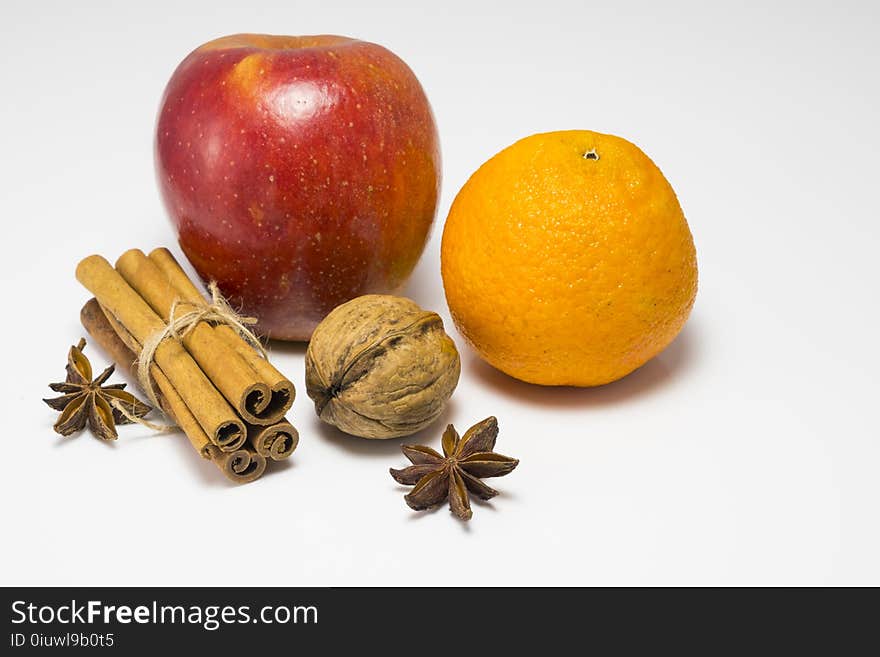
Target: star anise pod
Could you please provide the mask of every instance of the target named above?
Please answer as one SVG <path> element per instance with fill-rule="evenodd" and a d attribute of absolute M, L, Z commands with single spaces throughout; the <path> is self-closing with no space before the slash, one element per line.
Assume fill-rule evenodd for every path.
<path fill-rule="evenodd" d="M 498 425 L 495 417 L 489 417 L 466 431 L 463 437 L 459 436 L 452 424 L 448 425 L 442 437 L 443 456 L 428 446 L 404 445 L 400 448 L 413 465 L 400 470 L 390 469 L 391 476 L 400 484 L 415 486 L 404 499 L 413 510 L 423 510 L 440 504 L 448 499 L 451 511 L 462 520 L 469 520 L 472 516 L 469 498 L 469 492 L 484 500 L 494 497 L 498 492 L 482 482 L 482 478 L 505 476 L 518 465 L 519 460 L 493 452 L 498 432 Z"/>
<path fill-rule="evenodd" d="M 59 397 L 42 400 L 61 414 L 53 428 L 59 434 L 67 436 L 84 428 L 87 423 L 93 434 L 104 440 L 115 440 L 117 436 L 115 425 L 131 423 L 130 419 L 120 411 L 117 405 L 122 405 L 131 416 L 141 418 L 153 409 L 124 390 L 125 383 L 104 385 L 105 381 L 113 374 L 115 366 L 111 365 L 93 380 L 91 364 L 82 351 L 87 343 L 82 338 L 77 345 L 71 347 L 68 357 L 66 382 L 48 385 L 54 391 L 64 393 Z"/>

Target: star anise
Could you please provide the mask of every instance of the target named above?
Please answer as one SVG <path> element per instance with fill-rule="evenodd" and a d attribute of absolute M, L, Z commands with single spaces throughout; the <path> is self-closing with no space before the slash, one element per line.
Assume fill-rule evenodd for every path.
<path fill-rule="evenodd" d="M 400 470 L 390 469 L 391 475 L 398 483 L 415 486 L 404 499 L 413 510 L 423 510 L 440 504 L 448 499 L 451 511 L 462 520 L 469 520 L 472 516 L 468 492 L 486 501 L 499 493 L 482 482 L 481 478 L 504 476 L 518 466 L 519 460 L 493 452 L 498 432 L 498 425 L 495 417 L 490 417 L 469 428 L 461 438 L 452 425 L 448 425 L 442 437 L 443 456 L 428 446 L 404 445 L 400 448 L 413 465 Z"/>
<path fill-rule="evenodd" d="M 68 357 L 66 382 L 48 385 L 54 391 L 64 393 L 59 397 L 42 400 L 61 414 L 53 428 L 58 433 L 67 436 L 84 428 L 87 423 L 93 434 L 104 440 L 113 440 L 117 439 L 116 424 L 126 424 L 132 421 L 118 409 L 120 405 L 133 417 L 140 418 L 150 412 L 151 407 L 124 390 L 125 383 L 104 385 L 105 381 L 113 374 L 115 366 L 111 365 L 93 380 L 91 364 L 82 351 L 87 343 L 82 338 L 77 345 L 71 347 Z"/>

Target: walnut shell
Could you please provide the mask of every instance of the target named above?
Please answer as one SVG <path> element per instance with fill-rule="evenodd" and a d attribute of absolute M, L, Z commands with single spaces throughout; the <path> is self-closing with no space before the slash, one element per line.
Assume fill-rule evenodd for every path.
<path fill-rule="evenodd" d="M 308 396 L 315 402 L 316 411 L 321 420 L 359 437 L 384 439 L 411 435 L 437 419 L 456 386 L 460 375 L 460 358 L 454 343 L 444 330 L 442 319 L 435 313 L 422 310 L 416 303 L 406 298 L 386 295 L 365 295 L 338 306 L 315 328 L 306 355 L 306 383 Z"/>

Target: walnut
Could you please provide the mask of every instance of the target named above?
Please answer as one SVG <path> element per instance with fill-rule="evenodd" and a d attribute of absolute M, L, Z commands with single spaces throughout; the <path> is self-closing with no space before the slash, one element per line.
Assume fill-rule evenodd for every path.
<path fill-rule="evenodd" d="M 384 295 L 365 295 L 338 306 L 315 328 L 306 355 L 306 382 L 308 395 L 315 402 L 316 412 L 322 420 L 352 435 L 381 439 L 407 436 L 427 426 L 439 416 L 457 384 L 460 373 L 460 358 L 454 343 L 444 330 L 442 319 L 435 313 L 422 310 L 416 303 L 406 298 Z"/>

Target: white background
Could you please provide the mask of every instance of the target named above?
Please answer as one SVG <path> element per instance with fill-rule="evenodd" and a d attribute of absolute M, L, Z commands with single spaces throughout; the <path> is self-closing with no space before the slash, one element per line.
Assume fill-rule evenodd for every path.
<path fill-rule="evenodd" d="M 880 584 L 880 446 L 878 442 L 878 152 L 879 4 L 871 2 L 712 3 L 542 2 L 211 2 L 3 3 L 0 9 L 0 219 L 2 223 L 3 340 L 0 583 L 109 585 L 746 584 Z M 422 81 L 439 121 L 445 178 L 434 232 L 407 293 L 449 321 L 439 274 L 439 240 L 450 201 L 472 171 L 491 155 L 519 138 L 540 131 L 579 128 L 615 133 L 634 141 L 656 161 L 677 191 L 695 237 L 701 276 L 696 307 L 682 335 L 660 357 L 620 382 L 597 389 L 547 389 L 516 382 L 480 363 L 453 331 L 463 354 L 462 380 L 445 417 L 462 429 L 492 413 L 500 420 L 499 451 L 522 459 L 515 473 L 493 482 L 504 494 L 475 508 L 471 524 L 458 523 L 446 510 L 413 514 L 386 469 L 404 464 L 398 441 L 372 442 L 351 438 L 319 423 L 304 390 L 302 345 L 272 344 L 273 360 L 299 387 L 291 418 L 302 438 L 291 462 L 249 486 L 232 486 L 179 435 L 153 435 L 139 427 L 123 427 L 117 444 L 103 444 L 86 433 L 64 440 L 50 430 L 56 415 L 39 400 L 51 394 L 45 383 L 62 379 L 67 348 L 83 334 L 77 315 L 88 295 L 73 278 L 77 260 L 95 251 L 113 260 L 126 248 L 177 244 L 159 202 L 153 175 L 152 134 L 159 96 L 174 67 L 192 48 L 219 35 L 246 31 L 291 34 L 340 33 L 384 44 L 407 61 Z M 415 438 L 438 446 L 442 422 Z M 107 363 L 98 348 L 86 350 L 98 369 Z"/>

